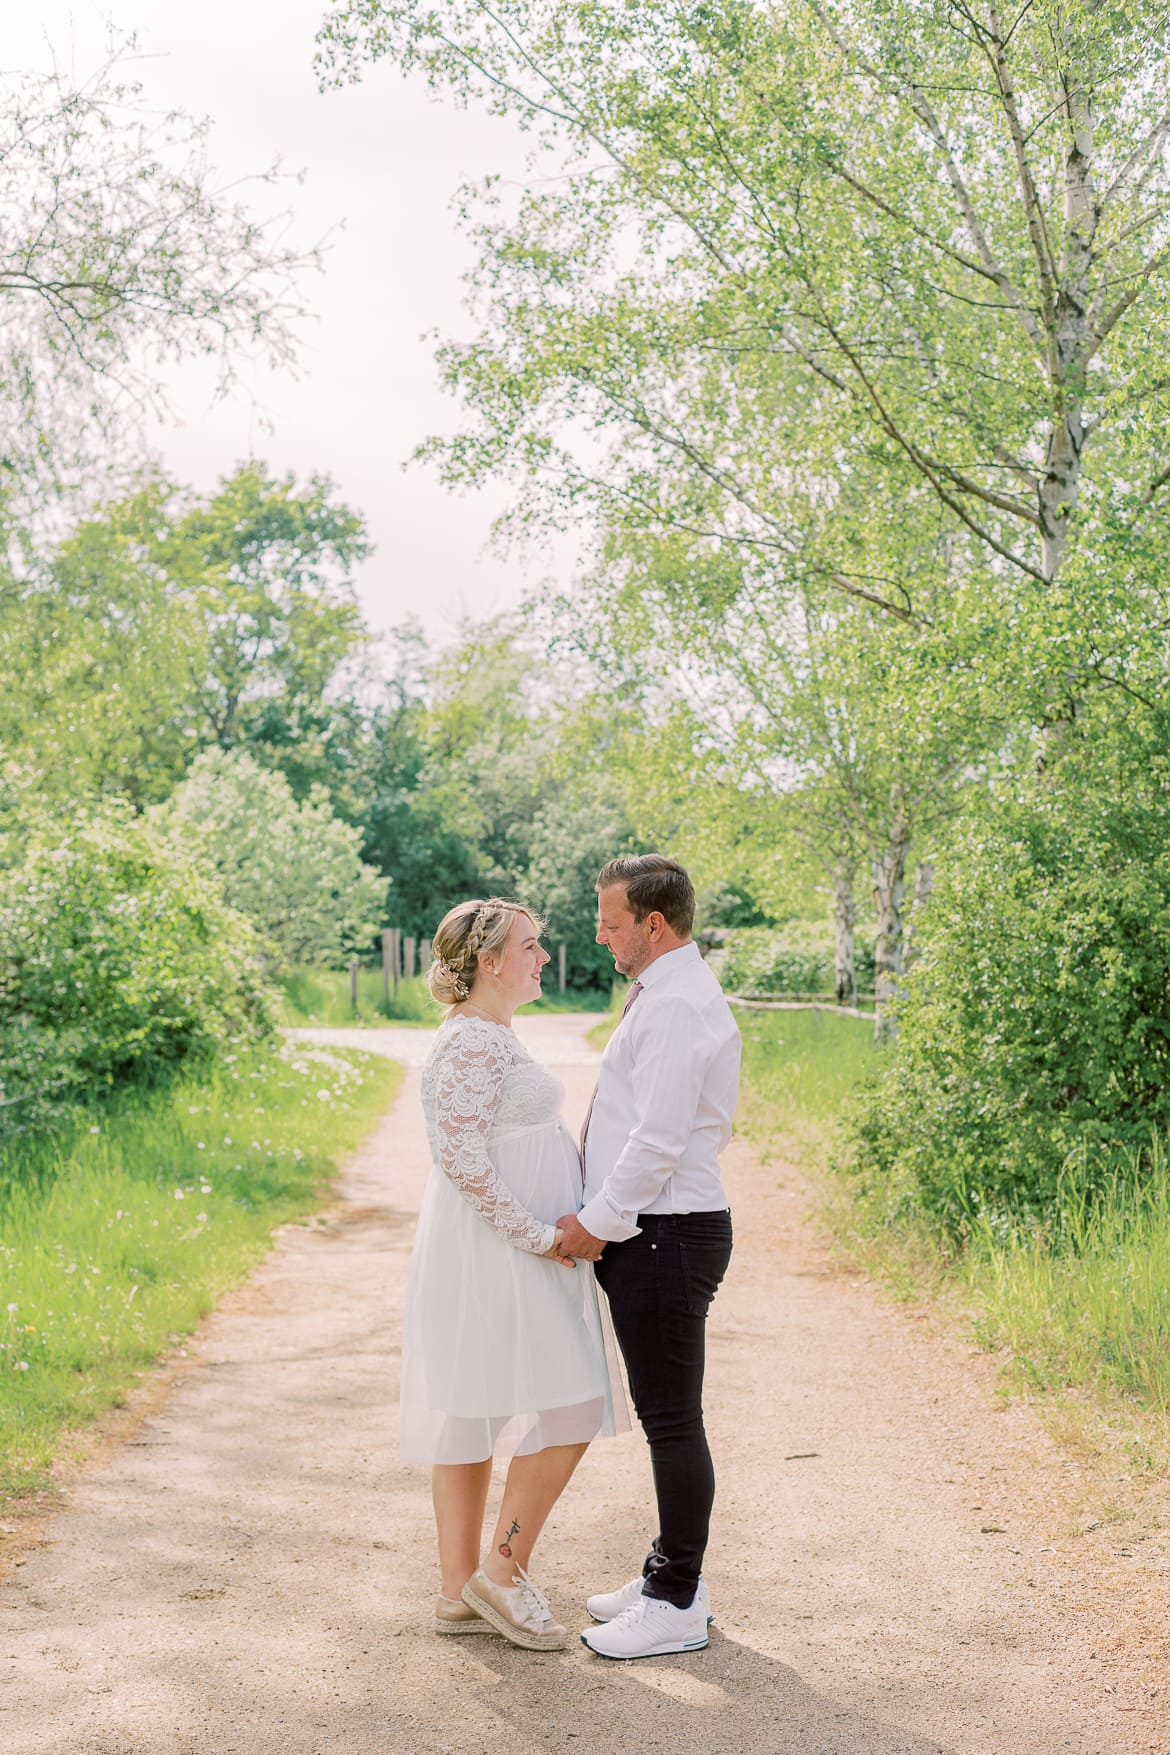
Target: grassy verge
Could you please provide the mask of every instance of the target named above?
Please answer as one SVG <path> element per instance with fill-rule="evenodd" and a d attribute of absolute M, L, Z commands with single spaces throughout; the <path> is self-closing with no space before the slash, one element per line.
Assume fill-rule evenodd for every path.
<path fill-rule="evenodd" d="M 352 1008 L 348 973 L 301 968 L 289 972 L 279 984 L 282 995 L 281 1022 L 287 1026 L 375 1027 L 389 1022 L 405 1026 L 435 1027 L 444 1011 L 431 997 L 424 978 L 420 976 L 399 982 L 397 993 L 387 1006 L 380 969 L 359 970 L 357 1011 Z M 605 1009 L 608 996 L 592 991 L 569 990 L 565 994 L 545 993 L 536 1003 L 524 1007 L 524 1014 L 534 1013 L 597 1011 Z"/>
<path fill-rule="evenodd" d="M 1170 1467 L 1170 1160 L 1157 1148 L 1122 1168 L 1090 1201 L 1082 1174 L 1070 1174 L 1061 1206 L 1047 1225 L 976 1224 L 961 1252 L 923 1225 L 890 1226 L 883 1204 L 860 1197 L 843 1164 L 841 1118 L 879 1054 L 864 1024 L 819 1013 L 740 1014 L 744 1040 L 744 1087 L 737 1126 L 765 1153 L 794 1156 L 814 1172 L 822 1198 L 822 1215 L 849 1257 L 899 1297 L 933 1299 L 948 1322 L 966 1326 L 979 1346 L 998 1355 L 1005 1389 L 1025 1393 L 1046 1403 L 1050 1424 L 1062 1440 L 1147 1476 Z"/>
<path fill-rule="evenodd" d="M 433 1026 L 440 1014 L 421 975 L 399 982 L 397 992 L 387 1006 L 380 969 L 359 970 L 357 1011 L 351 1004 L 349 975 L 345 972 L 298 968 L 287 973 L 278 984 L 282 997 L 280 1022 L 290 1026 L 375 1026 L 390 1022 L 404 1025 Z"/>
<path fill-rule="evenodd" d="M 274 1225 L 310 1212 L 344 1156 L 356 1145 L 391 1098 L 400 1072 L 391 1063 L 299 1046 L 239 1056 L 210 1075 L 183 1081 L 162 1092 L 93 1111 L 75 1112 L 50 1133 L 17 1135 L 0 1149 L 0 1500 L 43 1488 L 65 1432 L 122 1403 L 133 1377 L 191 1330 L 267 1249 Z"/>
<path fill-rule="evenodd" d="M 811 1165 L 828 1161 L 845 1105 L 877 1062 L 879 1052 L 869 1022 L 822 1011 L 759 1012 L 740 1009 L 736 1013 L 743 1042 L 743 1092 L 737 1120 L 738 1129 L 768 1156 L 782 1149 Z"/>
<path fill-rule="evenodd" d="M 594 989 L 581 990 L 569 989 L 564 994 L 554 991 L 544 993 L 540 999 L 530 1006 L 524 1008 L 526 1012 L 541 1013 L 605 1013 L 611 1004 L 611 995 Z"/>
<path fill-rule="evenodd" d="M 977 1225 L 960 1267 L 980 1300 L 979 1339 L 1009 1356 L 1011 1376 L 1026 1388 L 1047 1391 L 1073 1385 L 1118 1396 L 1165 1416 L 1170 1415 L 1170 1169 L 1164 1148 L 1157 1145 L 1090 1199 L 1080 1176 L 1069 1175 L 1059 1211 L 1059 1233 L 1040 1226 L 1019 1226 L 1007 1231 L 984 1220 Z"/>

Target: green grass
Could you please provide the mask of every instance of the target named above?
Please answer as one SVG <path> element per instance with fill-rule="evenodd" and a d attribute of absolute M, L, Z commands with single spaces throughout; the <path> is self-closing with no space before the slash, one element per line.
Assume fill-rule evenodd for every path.
<path fill-rule="evenodd" d="M 544 993 L 540 999 L 533 1004 L 524 1008 L 525 1013 L 604 1013 L 610 1008 L 611 994 L 594 989 L 577 990 L 568 989 L 564 994 L 554 991 Z"/>
<path fill-rule="evenodd" d="M 375 1027 L 390 1022 L 410 1026 L 433 1027 L 443 1015 L 443 1009 L 431 997 L 423 976 L 399 982 L 397 993 L 386 1005 L 381 970 L 359 970 L 357 1012 L 351 1006 L 349 973 L 301 968 L 289 972 L 279 983 L 282 997 L 280 1022 L 288 1026 Z M 571 990 L 562 995 L 554 991 L 524 1009 L 524 1013 L 604 1011 L 608 997 L 595 991 Z"/>
<path fill-rule="evenodd" d="M 421 975 L 399 982 L 396 995 L 386 1004 L 381 970 L 363 969 L 359 971 L 357 1012 L 352 1007 L 348 972 L 298 968 L 287 973 L 278 984 L 282 997 L 280 1022 L 292 1026 L 375 1026 L 389 1022 L 419 1026 L 433 1025 L 441 1015 Z"/>
<path fill-rule="evenodd" d="M 1054 1398 L 1088 1393 L 1103 1410 L 1170 1415 L 1170 1156 L 1162 1144 L 1116 1165 L 1111 1174 L 1091 1176 L 1084 1162 L 1069 1164 L 1058 1205 L 1045 1225 L 980 1219 L 961 1250 L 917 1219 L 891 1225 L 889 1203 L 860 1193 L 848 1175 L 840 1121 L 880 1054 L 864 1023 L 820 1013 L 738 1013 L 744 1040 L 744 1083 L 737 1125 L 766 1155 L 784 1152 L 819 1172 L 823 1216 L 853 1260 L 901 1297 L 938 1299 L 954 1321 L 971 1325 L 978 1345 L 1000 1354 L 1006 1387 Z M 1165 1453 L 1165 1433 L 1150 1428 L 1133 1453 L 1149 1458 Z"/>
<path fill-rule="evenodd" d="M 267 1249 L 274 1225 L 311 1212 L 341 1161 L 369 1129 L 394 1093 L 400 1070 L 389 1062 L 298 1046 L 234 1056 L 211 1075 L 183 1080 L 164 1091 L 72 1115 L 49 1132 L 16 1135 L 0 1145 L 0 1501 L 44 1487 L 67 1433 L 124 1401 L 133 1378 L 191 1330 Z"/>
<path fill-rule="evenodd" d="M 822 1011 L 761 1012 L 736 1008 L 743 1044 L 743 1091 L 736 1125 L 767 1156 L 782 1149 L 811 1162 L 824 1161 L 829 1155 L 845 1105 L 880 1059 L 870 1022 Z"/>
<path fill-rule="evenodd" d="M 1069 1166 L 1055 1220 L 1048 1226 L 996 1226 L 984 1217 L 976 1226 L 959 1268 L 979 1303 L 978 1338 L 989 1348 L 1008 1351 L 1011 1376 L 1026 1388 L 1047 1391 L 1073 1385 L 1120 1396 L 1162 1414 L 1170 1413 L 1170 1165 L 1164 1145 L 1159 1143 L 1119 1168 L 1093 1197 L 1086 1195 L 1084 1165 Z"/>

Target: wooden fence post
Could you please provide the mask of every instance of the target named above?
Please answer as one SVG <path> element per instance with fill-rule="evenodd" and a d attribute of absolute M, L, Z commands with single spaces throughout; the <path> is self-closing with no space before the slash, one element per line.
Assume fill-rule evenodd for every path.
<path fill-rule="evenodd" d="M 392 930 L 386 927 L 381 933 L 383 991 L 385 1004 L 389 1009 L 391 997 Z"/>
<path fill-rule="evenodd" d="M 416 941 L 413 936 L 407 936 L 404 941 L 404 953 L 403 966 L 405 979 L 413 979 L 415 973 Z"/>
<path fill-rule="evenodd" d="M 358 1010 L 358 995 L 360 962 L 357 957 L 351 957 L 349 964 L 350 992 L 350 1000 L 352 1012 L 356 1015 Z"/>
<path fill-rule="evenodd" d="M 562 941 L 558 948 L 558 971 L 559 991 L 562 995 L 566 992 L 567 978 L 567 955 L 566 946 Z"/>
<path fill-rule="evenodd" d="M 424 977 L 429 969 L 433 957 L 432 944 L 430 938 L 421 938 L 420 943 L 420 972 Z"/>

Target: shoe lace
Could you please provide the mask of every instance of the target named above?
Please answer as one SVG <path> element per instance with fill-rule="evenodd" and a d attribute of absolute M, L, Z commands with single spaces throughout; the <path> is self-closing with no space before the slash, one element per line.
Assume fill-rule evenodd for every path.
<path fill-rule="evenodd" d="M 521 1588 L 523 1594 L 522 1599 L 526 1611 L 533 1621 L 539 1623 L 552 1620 L 551 1608 L 543 1593 L 522 1567 L 518 1566 L 512 1582 Z"/>
<path fill-rule="evenodd" d="M 638 1624 L 653 1612 L 653 1600 L 640 1594 L 610 1622 L 610 1627 L 628 1627 Z"/>

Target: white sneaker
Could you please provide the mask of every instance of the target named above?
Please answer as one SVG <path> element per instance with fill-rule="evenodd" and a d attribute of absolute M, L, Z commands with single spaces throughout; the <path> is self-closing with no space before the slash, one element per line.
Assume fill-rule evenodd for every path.
<path fill-rule="evenodd" d="M 615 1591 L 596 1594 L 588 1598 L 586 1604 L 587 1611 L 595 1622 L 606 1623 L 613 1620 L 627 1608 L 636 1603 L 643 1594 L 644 1576 L 640 1575 Z M 711 1610 L 709 1590 L 704 1580 L 700 1577 L 693 1607 L 704 1610 L 708 1625 L 714 1620 Z"/>
<path fill-rule="evenodd" d="M 707 1615 L 697 1600 L 688 1609 L 681 1609 L 663 1600 L 640 1595 L 636 1601 L 607 1623 L 590 1628 L 581 1634 L 582 1642 L 597 1655 L 616 1660 L 627 1660 L 703 1649 L 709 1644 Z"/>

